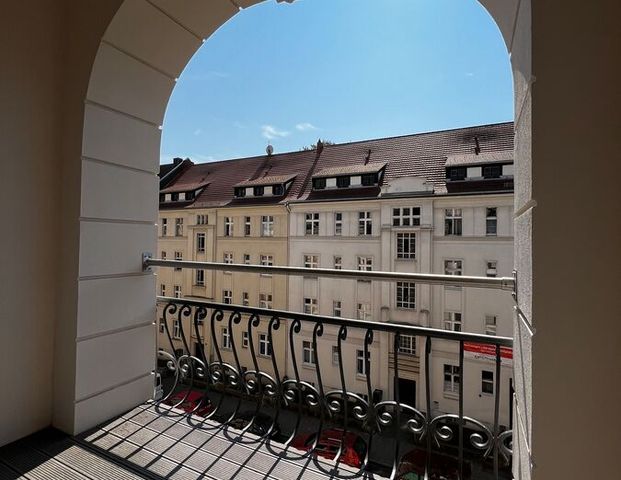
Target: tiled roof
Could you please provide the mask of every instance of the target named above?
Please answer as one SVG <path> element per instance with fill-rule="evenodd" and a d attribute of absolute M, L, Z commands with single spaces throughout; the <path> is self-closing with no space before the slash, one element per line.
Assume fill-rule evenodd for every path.
<path fill-rule="evenodd" d="M 178 193 L 183 192 L 194 191 L 200 188 L 203 188 L 209 185 L 209 182 L 203 181 L 198 181 L 196 182 L 185 182 L 187 183 L 180 182 L 176 182 L 172 185 L 166 188 L 160 190 L 160 193 Z"/>
<path fill-rule="evenodd" d="M 199 208 L 256 203 L 273 204 L 294 200 L 333 198 L 375 197 L 380 195 L 380 187 L 394 179 L 406 176 L 415 176 L 424 178 L 433 185 L 435 193 L 446 193 L 445 176 L 445 166 L 448 157 L 455 159 L 474 156 L 477 141 L 480 149 L 479 158 L 512 158 L 514 134 L 512 122 L 503 123 L 338 144 L 325 145 L 318 155 L 316 149 L 192 165 L 177 178 L 168 191 L 181 191 L 190 190 L 194 187 L 209 184 L 187 208 Z M 360 169 L 367 168 L 377 169 L 377 165 L 386 165 L 381 185 L 375 188 L 360 188 L 334 189 L 339 193 L 333 194 L 327 190 L 321 193 L 312 191 L 311 177 L 333 172 L 360 173 Z M 293 178 L 293 183 L 284 197 L 275 197 L 239 199 L 234 199 L 234 186 L 267 184 L 250 182 L 262 182 L 267 178 Z M 270 180 L 270 184 L 282 182 Z"/>
<path fill-rule="evenodd" d="M 262 177 L 244 181 L 238 183 L 233 186 L 235 187 L 244 187 L 259 186 L 268 185 L 283 184 L 291 180 L 296 177 L 296 174 L 288 174 L 290 175 L 267 176 Z"/>
<path fill-rule="evenodd" d="M 513 151 L 502 150 L 504 151 L 490 152 L 478 154 L 473 153 L 447 156 L 446 166 L 477 165 L 492 163 L 508 162 L 513 163 Z"/>
<path fill-rule="evenodd" d="M 359 165 L 347 165 L 329 168 L 325 168 L 313 175 L 313 178 L 332 177 L 343 175 L 353 175 L 369 173 L 376 173 L 386 166 L 386 162 L 381 163 L 371 163 Z"/>

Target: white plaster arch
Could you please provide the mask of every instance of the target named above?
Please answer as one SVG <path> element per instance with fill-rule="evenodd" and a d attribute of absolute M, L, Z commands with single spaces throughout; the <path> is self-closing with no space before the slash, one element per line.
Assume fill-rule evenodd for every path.
<path fill-rule="evenodd" d="M 153 274 L 142 274 L 141 252 L 155 251 L 157 211 L 160 127 L 176 79 L 205 39 L 240 10 L 265 0 L 124 0 L 102 38 L 93 66 L 85 103 L 82 154 L 79 278 L 75 386 L 75 400 L 68 414 L 74 420 L 64 429 L 80 432 L 143 401 L 151 395 L 154 342 L 153 332 L 155 281 Z M 530 199 L 530 115 L 530 0 L 480 0 L 500 29 L 510 54 L 514 72 L 517 148 L 518 180 L 516 184 L 516 210 L 520 210 Z M 520 265 L 521 255 L 515 254 L 518 267 L 530 270 L 530 265 Z M 112 360 L 105 355 L 113 347 L 118 354 Z"/>

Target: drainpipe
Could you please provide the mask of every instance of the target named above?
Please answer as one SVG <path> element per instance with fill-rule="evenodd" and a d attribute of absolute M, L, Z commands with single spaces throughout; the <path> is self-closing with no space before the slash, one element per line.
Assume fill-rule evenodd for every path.
<path fill-rule="evenodd" d="M 287 217 L 286 224 L 286 260 L 288 266 L 290 262 L 290 224 L 291 210 L 289 201 L 285 201 L 284 206 L 287 212 L 286 217 Z M 285 288 L 286 298 L 286 309 L 290 311 L 289 299 L 289 291 L 290 277 L 286 275 L 286 284 Z M 289 347 L 288 343 L 285 338 L 285 375 L 287 374 L 288 368 L 289 350 L 288 352 Z"/>

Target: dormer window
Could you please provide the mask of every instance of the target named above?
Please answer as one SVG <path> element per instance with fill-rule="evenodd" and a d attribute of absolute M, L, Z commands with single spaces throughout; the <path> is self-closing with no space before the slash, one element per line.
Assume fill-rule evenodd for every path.
<path fill-rule="evenodd" d="M 172 193 L 171 196 L 171 201 L 178 201 L 179 199 L 179 193 Z"/>
<path fill-rule="evenodd" d="M 160 194 L 159 196 L 159 200 L 160 202 L 164 202 L 165 200 L 165 194 Z"/>
<path fill-rule="evenodd" d="M 499 178 L 502 174 L 502 165 L 495 164 L 493 165 L 487 165 L 483 167 L 483 177 L 486 178 Z"/>
<path fill-rule="evenodd" d="M 193 191 L 189 192 L 186 192 L 185 196 L 185 200 L 193 200 L 195 197 L 195 192 Z"/>
<path fill-rule="evenodd" d="M 327 188 L 326 187 L 326 178 L 318 178 L 313 180 L 313 185 L 314 189 L 318 190 Z"/>
<path fill-rule="evenodd" d="M 363 186 L 373 186 L 376 182 L 376 175 L 374 174 L 363 174 L 361 180 Z"/>
<path fill-rule="evenodd" d="M 340 188 L 345 188 L 349 187 L 351 182 L 351 178 L 348 176 L 344 177 L 337 177 L 336 182 L 337 187 Z"/>
<path fill-rule="evenodd" d="M 243 187 L 236 187 L 235 190 L 235 196 L 238 197 L 245 197 L 246 195 L 246 189 Z"/>
<path fill-rule="evenodd" d="M 264 187 L 262 186 L 255 186 L 253 190 L 253 195 L 256 196 L 263 196 L 264 194 Z"/>
<path fill-rule="evenodd" d="M 265 176 L 241 182 L 233 186 L 234 192 L 236 198 L 252 197 L 277 197 L 285 195 L 287 189 L 291 186 L 296 175 Z"/>
<path fill-rule="evenodd" d="M 274 185 L 272 188 L 272 192 L 274 196 L 282 196 L 284 193 L 284 189 L 283 185 Z"/>
<path fill-rule="evenodd" d="M 467 172 L 466 167 L 456 167 L 448 169 L 448 175 L 447 175 L 452 181 L 459 180 L 464 180 L 466 177 Z"/>

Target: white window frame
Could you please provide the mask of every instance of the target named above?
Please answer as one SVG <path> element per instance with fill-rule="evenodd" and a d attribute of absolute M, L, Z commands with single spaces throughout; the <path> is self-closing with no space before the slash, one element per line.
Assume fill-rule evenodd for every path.
<path fill-rule="evenodd" d="M 242 331 L 242 348 L 249 348 L 249 335 L 248 331 Z"/>
<path fill-rule="evenodd" d="M 416 284 L 412 282 L 396 282 L 396 308 L 407 309 L 416 309 Z"/>
<path fill-rule="evenodd" d="M 166 218 L 162 218 L 161 221 L 161 236 L 167 236 L 168 219 Z"/>
<path fill-rule="evenodd" d="M 367 372 L 366 368 L 366 364 L 364 356 L 364 350 L 358 350 L 357 348 L 356 353 L 356 374 L 360 376 L 366 376 Z M 368 355 L 370 361 L 370 356 L 371 352 L 369 350 Z"/>
<path fill-rule="evenodd" d="M 311 341 L 304 340 L 302 343 L 303 360 L 303 364 L 308 365 L 316 365 L 315 353 Z"/>
<path fill-rule="evenodd" d="M 443 326 L 445 330 L 456 332 L 463 332 L 463 316 L 461 312 L 449 311 L 444 312 Z"/>
<path fill-rule="evenodd" d="M 260 293 L 259 296 L 259 307 L 262 308 L 268 309 L 272 309 L 273 299 L 273 297 L 271 293 Z"/>
<path fill-rule="evenodd" d="M 249 306 L 249 292 L 244 291 L 243 293 L 242 291 L 242 306 Z"/>
<path fill-rule="evenodd" d="M 343 213 L 341 212 L 335 212 L 334 215 L 334 235 L 337 236 L 341 236 L 342 234 L 343 220 Z"/>
<path fill-rule="evenodd" d="M 318 311 L 318 308 L 317 299 L 312 297 L 304 297 L 303 302 L 303 312 L 304 314 L 308 314 L 317 315 Z"/>
<path fill-rule="evenodd" d="M 393 227 L 407 227 L 420 226 L 421 208 L 420 206 L 411 206 L 409 207 L 394 207 L 392 211 Z"/>
<path fill-rule="evenodd" d="M 484 333 L 487 335 L 491 335 L 495 336 L 497 333 L 497 316 L 495 315 L 486 314 L 484 320 Z"/>
<path fill-rule="evenodd" d="M 182 293 L 181 286 L 179 285 L 174 285 L 173 288 L 174 298 L 180 298 L 182 297 Z"/>
<path fill-rule="evenodd" d="M 228 264 L 233 264 L 234 262 L 234 256 L 233 252 L 223 252 L 223 263 Z"/>
<path fill-rule="evenodd" d="M 177 218 L 175 218 L 175 236 L 180 237 L 178 236 L 183 236 L 183 218 L 179 217 Z"/>
<path fill-rule="evenodd" d="M 261 217 L 261 235 L 265 237 L 270 237 L 274 236 L 274 216 L 270 215 L 266 215 Z"/>
<path fill-rule="evenodd" d="M 251 258 L 250 254 L 243 254 L 243 263 L 246 265 L 250 265 L 251 263 Z"/>
<path fill-rule="evenodd" d="M 336 255 L 332 258 L 334 258 L 334 269 L 337 270 L 341 270 L 342 268 L 342 256 L 338 255 Z"/>
<path fill-rule="evenodd" d="M 304 267 L 307 268 L 319 268 L 319 255 L 313 254 L 304 254 Z"/>
<path fill-rule="evenodd" d="M 203 269 L 197 269 L 195 272 L 195 285 L 200 286 L 204 286 L 205 284 L 205 270 Z"/>
<path fill-rule="evenodd" d="M 196 249 L 197 253 L 204 253 L 206 248 L 206 234 L 203 232 L 197 232 L 196 235 Z"/>
<path fill-rule="evenodd" d="M 164 333 L 165 331 L 165 319 L 163 318 L 159 318 L 158 326 L 159 328 L 159 333 Z"/>
<path fill-rule="evenodd" d="M 333 345 L 331 350 L 332 352 L 332 364 L 336 366 L 340 365 L 339 364 L 339 359 L 338 346 L 334 345 Z"/>
<path fill-rule="evenodd" d="M 204 225 L 208 224 L 208 216 L 204 214 L 198 214 L 196 217 L 196 224 L 199 225 Z"/>
<path fill-rule="evenodd" d="M 222 302 L 225 304 L 232 304 L 232 291 L 227 289 L 223 289 L 222 292 Z"/>
<path fill-rule="evenodd" d="M 166 260 L 167 258 L 167 252 L 164 250 L 162 250 L 161 253 L 161 257 L 159 257 L 163 260 Z"/>
<path fill-rule="evenodd" d="M 459 385 L 461 381 L 461 374 L 459 366 L 447 364 L 444 364 L 443 373 L 443 389 L 444 393 L 453 394 L 458 394 L 459 390 Z"/>
<path fill-rule="evenodd" d="M 233 217 L 224 217 L 224 236 L 228 237 L 233 236 L 234 228 L 234 222 Z"/>
<path fill-rule="evenodd" d="M 486 263 L 486 271 L 485 273 L 487 277 L 496 277 L 498 273 L 497 266 L 497 261 L 495 260 L 487 260 Z"/>
<path fill-rule="evenodd" d="M 463 261 L 460 259 L 444 259 L 444 274 L 446 275 L 461 276 L 463 273 Z"/>
<path fill-rule="evenodd" d="M 180 251 L 175 251 L 174 254 L 175 260 L 178 261 L 183 261 L 183 253 Z M 182 269 L 181 267 L 175 266 L 174 269 L 176 271 L 181 271 Z"/>
<path fill-rule="evenodd" d="M 265 254 L 261 254 L 260 257 L 260 265 L 263 266 L 273 266 L 273 255 Z M 264 277 L 270 277 L 273 275 L 270 273 L 261 273 L 260 275 Z"/>
<path fill-rule="evenodd" d="M 340 300 L 333 300 L 333 316 L 336 317 L 342 317 L 342 301 Z"/>
<path fill-rule="evenodd" d="M 444 225 L 444 236 L 462 236 L 463 226 L 463 213 L 461 208 L 446 208 L 444 214 L 445 218 Z"/>
<path fill-rule="evenodd" d="M 373 269 L 373 257 L 359 256 L 357 256 L 357 269 L 360 271 L 372 271 Z"/>
<path fill-rule="evenodd" d="M 486 236 L 497 236 L 498 232 L 497 233 L 498 224 L 497 207 L 486 207 Z"/>
<path fill-rule="evenodd" d="M 401 334 L 399 337 L 399 353 L 409 355 L 416 355 L 416 336 L 412 335 L 405 335 Z"/>
<path fill-rule="evenodd" d="M 176 318 L 173 321 L 173 330 L 172 335 L 173 339 L 181 339 L 181 324 L 180 319 Z"/>
<path fill-rule="evenodd" d="M 400 232 L 396 234 L 396 258 L 400 260 L 412 260 L 416 259 L 416 233 L 412 232 Z M 406 250 L 406 244 L 408 248 Z"/>
<path fill-rule="evenodd" d="M 270 344 L 268 335 L 265 333 L 259 333 L 259 355 L 261 356 L 268 357 L 272 355 L 272 349 Z"/>
<path fill-rule="evenodd" d="M 160 284 L 160 296 L 166 296 L 166 285 L 164 284 Z"/>
<path fill-rule="evenodd" d="M 221 330 L 221 348 L 227 350 L 232 350 L 231 334 L 228 329 L 228 327 L 222 327 Z"/>
<path fill-rule="evenodd" d="M 305 213 L 305 235 L 309 236 L 314 234 L 314 236 L 319 235 L 319 213 L 315 212 L 311 213 Z"/>
<path fill-rule="evenodd" d="M 371 304 L 369 303 L 358 302 L 357 305 L 357 319 L 362 320 L 370 320 L 371 318 Z"/>
<path fill-rule="evenodd" d="M 481 394 L 488 396 L 493 396 L 495 391 L 494 372 L 486 370 L 481 370 Z M 490 390 L 492 391 L 485 391 Z"/>
<path fill-rule="evenodd" d="M 244 236 L 249 237 L 247 236 L 251 236 L 251 217 L 249 216 L 245 216 L 244 219 Z"/>
<path fill-rule="evenodd" d="M 359 211 L 358 214 L 358 236 L 368 236 L 372 235 L 372 216 L 370 211 Z"/>

